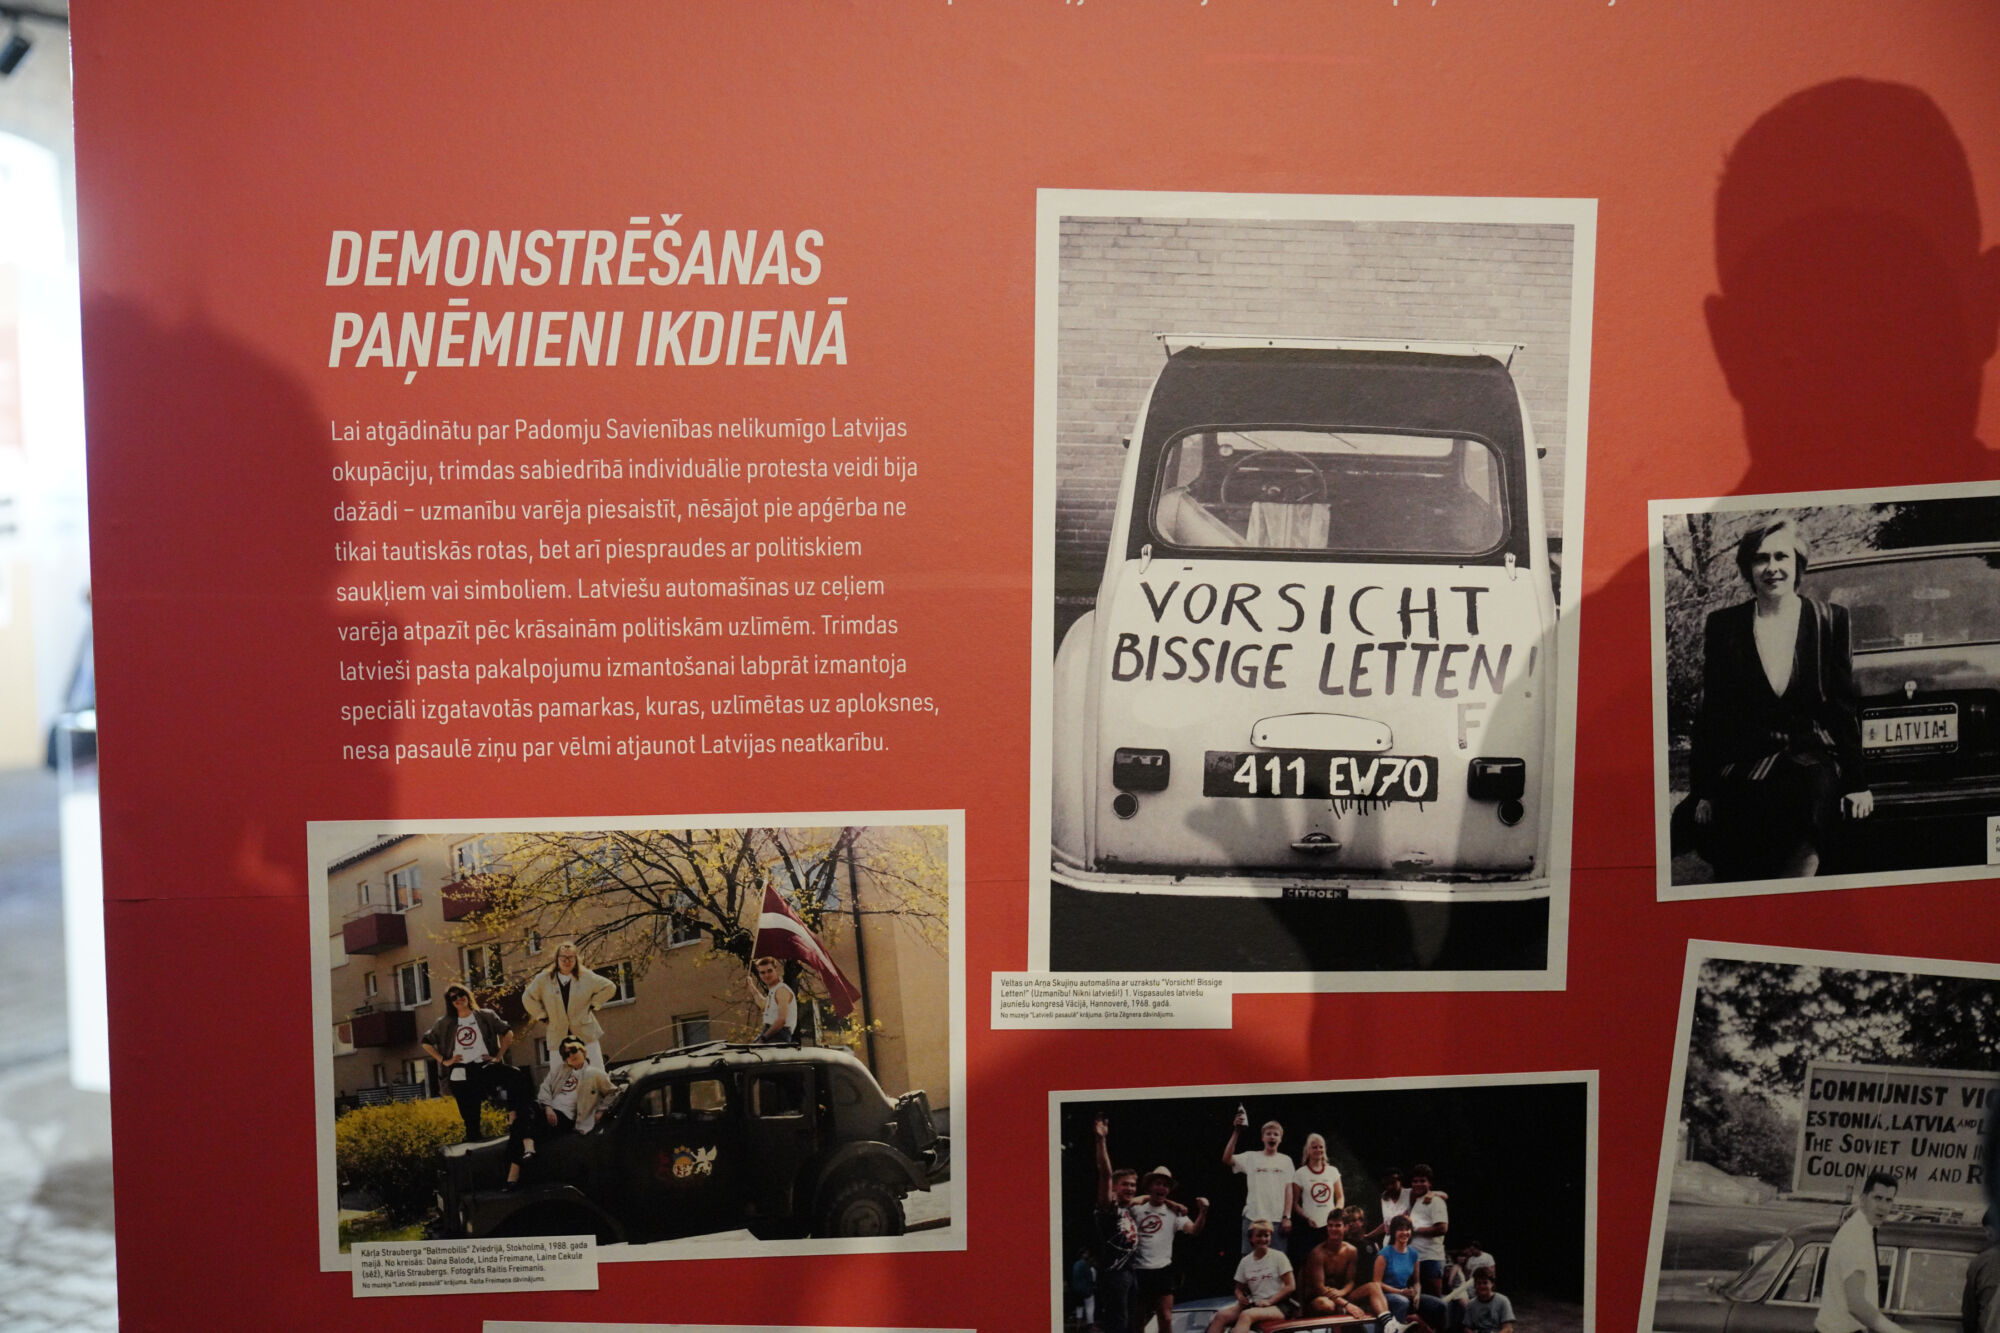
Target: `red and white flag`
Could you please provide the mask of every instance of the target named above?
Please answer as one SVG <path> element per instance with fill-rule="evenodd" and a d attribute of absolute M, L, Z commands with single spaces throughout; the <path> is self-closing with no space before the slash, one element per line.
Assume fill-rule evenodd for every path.
<path fill-rule="evenodd" d="M 861 993 L 838 968 L 822 944 L 772 886 L 766 884 L 752 956 L 798 960 L 819 975 L 838 1014 L 844 1017 L 852 1013 Z"/>

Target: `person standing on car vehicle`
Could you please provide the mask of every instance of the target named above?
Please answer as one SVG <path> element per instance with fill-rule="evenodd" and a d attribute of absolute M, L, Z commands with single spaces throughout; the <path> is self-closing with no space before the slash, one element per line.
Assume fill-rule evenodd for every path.
<path fill-rule="evenodd" d="M 1095 1221 L 1098 1248 L 1097 1323 L 1107 1333 L 1133 1333 L 1135 1308 L 1137 1224 L 1132 1212 L 1138 1175 L 1134 1168 L 1114 1168 L 1108 1150 L 1108 1117 L 1101 1113 L 1094 1120 L 1096 1178 Z"/>
<path fill-rule="evenodd" d="M 481 1107 L 493 1093 L 502 1093 L 513 1116 L 518 1119 L 527 1108 L 533 1086 L 526 1072 L 506 1063 L 505 1054 L 514 1041 L 511 1029 L 496 1011 L 477 1007 L 468 988 L 455 984 L 445 990 L 446 1011 L 424 1035 L 421 1045 L 428 1056 L 440 1066 L 444 1080 L 461 1113 L 467 1142 L 483 1139 L 480 1122 Z"/>
<path fill-rule="evenodd" d="M 1803 596 L 1800 589 L 1810 556 L 1795 522 L 1786 517 L 1754 527 L 1737 543 L 1736 566 L 1754 594 L 1751 601 L 1709 613 L 1704 629 L 1703 692 L 1694 727 L 1690 800 L 1697 848 L 1721 881 L 1814 876 L 1838 835 L 1841 818 L 1867 819 L 1874 806 L 1863 772 L 1863 754 L 1853 686 L 1849 616 L 1844 607 Z"/>
<path fill-rule="evenodd" d="M 755 959 L 752 965 L 754 976 L 747 980 L 753 1002 L 761 1005 L 761 1030 L 756 1040 L 758 1044 L 789 1044 L 793 1041 L 798 1019 L 796 994 L 782 979 L 782 965 L 776 957 L 765 956 Z"/>
<path fill-rule="evenodd" d="M 1431 1170 L 1428 1165 L 1416 1164 L 1411 1169 L 1411 1201 L 1407 1215 L 1413 1226 L 1413 1246 L 1419 1258 L 1419 1272 L 1423 1290 L 1431 1296 L 1442 1296 L 1446 1256 L 1445 1236 L 1448 1232 L 1449 1216 L 1444 1194 L 1431 1190 Z"/>
<path fill-rule="evenodd" d="M 1276 1219 L 1279 1232 L 1289 1232 L 1294 1190 L 1295 1166 L 1289 1156 L 1278 1151 L 1284 1134 L 1281 1124 L 1274 1120 L 1265 1122 L 1261 1130 L 1262 1147 L 1258 1152 L 1238 1157 L 1235 1152 L 1241 1132 L 1248 1124 L 1247 1108 L 1238 1105 L 1230 1134 L 1221 1155 L 1222 1164 L 1232 1172 L 1246 1176 L 1246 1196 L 1241 1227 L 1241 1253 L 1250 1252 L 1249 1225 L 1254 1218 Z"/>
<path fill-rule="evenodd" d="M 603 1030 L 595 1011 L 617 995 L 615 982 L 581 964 L 577 945 L 567 941 L 558 947 L 554 961 L 534 976 L 522 990 L 521 1003 L 531 1019 L 545 1023 L 545 1039 L 551 1051 L 557 1051 L 572 1033 L 586 1041 L 589 1065 L 604 1069 L 601 1041 Z"/>
<path fill-rule="evenodd" d="M 1819 1309 L 1813 1325 L 1818 1333 L 1905 1333 L 1902 1327 L 1879 1309 L 1876 1229 L 1892 1212 L 1899 1183 L 1893 1174 L 1879 1169 L 1868 1172 L 1856 1210 L 1840 1225 L 1827 1252 Z"/>
<path fill-rule="evenodd" d="M 1325 1238 L 1329 1216 L 1344 1210 L 1345 1202 L 1341 1171 L 1328 1160 L 1325 1140 L 1319 1133 L 1308 1134 L 1303 1147 L 1304 1161 L 1295 1172 L 1288 1199 L 1292 1209 L 1293 1221 L 1287 1252 L 1296 1268 L 1302 1268 L 1305 1256 Z"/>
<path fill-rule="evenodd" d="M 537 1152 L 533 1136 L 538 1133 L 546 1140 L 558 1140 L 569 1134 L 589 1134 L 594 1127 L 601 1103 L 615 1094 L 616 1088 L 602 1069 L 588 1062 L 587 1042 L 575 1035 L 564 1038 L 558 1048 L 558 1056 L 539 1089 L 537 1109 L 516 1117 L 510 1137 L 507 1187 L 517 1187 L 523 1163 Z"/>
<path fill-rule="evenodd" d="M 1136 1303 L 1133 1312 L 1133 1333 L 1139 1333 L 1149 1313 L 1157 1317 L 1159 1329 L 1171 1330 L 1173 1302 L 1180 1275 L 1173 1262 L 1173 1241 L 1177 1232 L 1198 1236 L 1205 1223 L 1209 1200 L 1198 1197 L 1192 1217 L 1170 1199 L 1175 1178 L 1164 1164 L 1145 1176 L 1143 1184 L 1148 1196 L 1130 1207 L 1137 1231 L 1134 1259 Z"/>

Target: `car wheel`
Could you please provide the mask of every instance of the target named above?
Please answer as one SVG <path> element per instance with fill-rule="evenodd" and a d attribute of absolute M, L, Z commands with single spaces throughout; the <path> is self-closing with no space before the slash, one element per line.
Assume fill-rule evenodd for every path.
<path fill-rule="evenodd" d="M 867 1176 L 856 1176 L 840 1181 L 831 1188 L 820 1207 L 815 1233 L 821 1237 L 900 1236 L 904 1229 L 904 1216 L 900 1195 L 883 1183 Z"/>

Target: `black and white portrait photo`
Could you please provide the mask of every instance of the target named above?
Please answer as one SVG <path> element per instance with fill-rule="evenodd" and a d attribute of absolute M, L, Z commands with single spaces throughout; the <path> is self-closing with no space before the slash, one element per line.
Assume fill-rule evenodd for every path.
<path fill-rule="evenodd" d="M 1656 728 L 1662 896 L 1687 897 L 1969 877 L 2000 862 L 2000 644 L 2000 487 L 1981 486 L 1655 503 L 1654 510 Z"/>
<path fill-rule="evenodd" d="M 1218 971 L 1266 989 L 1411 988 L 1450 975 L 1481 989 L 1560 986 L 1568 876 L 1575 614 L 1557 615 L 1579 554 L 1593 201 L 1139 194 L 1043 191 L 1039 228 L 1036 732 L 1030 966 L 1056 971 Z"/>
<path fill-rule="evenodd" d="M 1657 1189 L 1645 1296 L 1638 1327 L 1660 1333 L 1703 1333 L 1718 1329 L 1976 1329 L 1999 1255 L 1989 1223 L 1990 1141 L 2000 1097 L 2000 966 L 1694 942 L 1690 945 Z"/>

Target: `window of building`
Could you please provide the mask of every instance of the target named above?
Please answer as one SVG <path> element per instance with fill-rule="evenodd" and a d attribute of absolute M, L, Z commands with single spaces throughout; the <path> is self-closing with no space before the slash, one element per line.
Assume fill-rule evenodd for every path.
<path fill-rule="evenodd" d="M 543 949 L 543 936 L 539 931 L 531 930 L 526 937 L 526 953 L 531 956 L 539 955 Z"/>
<path fill-rule="evenodd" d="M 379 1087 L 388 1086 L 389 1078 L 387 1066 L 382 1063 L 375 1063 L 372 1067 L 372 1077 L 374 1081 L 374 1086 Z"/>
<path fill-rule="evenodd" d="M 672 1018 L 673 1032 L 673 1046 L 680 1047 L 702 1044 L 712 1040 L 709 1013 L 705 1012 L 677 1015 Z"/>
<path fill-rule="evenodd" d="M 498 862 L 498 849 L 494 840 L 486 836 L 480 836 L 458 844 L 452 850 L 452 861 L 455 874 L 460 879 L 491 872 Z"/>
<path fill-rule="evenodd" d="M 418 960 L 395 968 L 396 993 L 397 1003 L 404 1008 L 413 1008 L 429 1002 L 431 998 L 430 979 L 427 960 Z"/>
<path fill-rule="evenodd" d="M 400 1082 L 407 1084 L 427 1083 L 429 1070 L 427 1061 L 421 1058 L 405 1059 L 402 1065 Z"/>
<path fill-rule="evenodd" d="M 551 1048 L 545 1038 L 537 1038 L 535 1042 L 535 1060 L 537 1065 L 546 1067 L 551 1064 L 552 1058 Z"/>
<path fill-rule="evenodd" d="M 670 948 L 698 943 L 703 936 L 693 917 L 694 902 L 685 893 L 676 895 L 670 931 Z"/>
<path fill-rule="evenodd" d="M 364 908 L 371 905 L 372 893 L 370 882 L 364 879 L 356 885 L 356 891 L 357 905 Z"/>
<path fill-rule="evenodd" d="M 391 872 L 388 877 L 389 907 L 398 912 L 406 911 L 421 902 L 419 868 L 414 863 Z"/>
<path fill-rule="evenodd" d="M 377 996 L 379 989 L 378 974 L 372 970 L 363 975 L 364 997 L 371 1000 Z"/>
<path fill-rule="evenodd" d="M 462 951 L 463 975 L 468 986 L 475 988 L 494 987 L 504 983 L 505 977 L 500 945 L 495 943 L 466 946 Z"/>
<path fill-rule="evenodd" d="M 635 971 L 631 960 L 621 960 L 601 967 L 598 970 L 616 986 L 616 993 L 613 1000 L 606 1003 L 614 1004 L 628 1002 L 636 999 Z"/>

